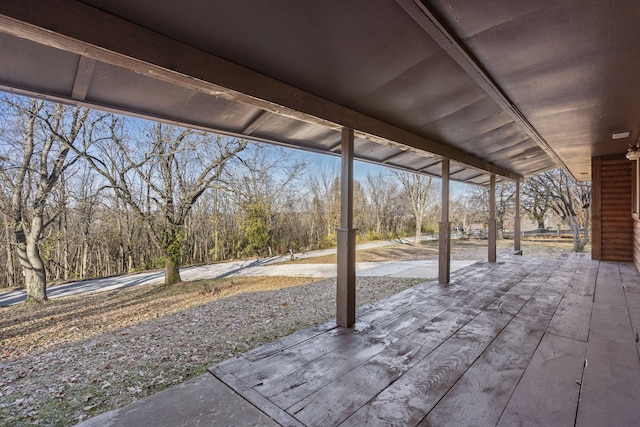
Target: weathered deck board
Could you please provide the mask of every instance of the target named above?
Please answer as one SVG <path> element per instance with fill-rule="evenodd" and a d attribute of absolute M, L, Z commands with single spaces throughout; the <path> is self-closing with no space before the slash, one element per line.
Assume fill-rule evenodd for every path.
<path fill-rule="evenodd" d="M 426 426 L 496 425 L 511 395 L 539 344 L 555 308 L 560 300 L 562 289 L 552 289 L 547 286 L 540 285 L 535 289 L 540 298 L 531 298 L 521 309 L 481 356 L 460 379 L 419 425 Z"/>
<path fill-rule="evenodd" d="M 419 328 L 412 334 L 389 347 L 357 368 L 350 371 L 292 407 L 290 411 L 295 414 L 297 418 L 309 425 L 334 425 L 344 419 L 344 413 L 355 410 L 399 378 L 408 370 L 439 346 L 443 340 L 460 331 L 477 313 L 464 308 L 455 308 L 434 319 L 430 328 Z M 335 389 L 351 388 L 358 390 L 358 394 L 338 394 Z M 491 302 L 479 298 L 475 303 L 487 307 Z M 477 310 L 482 314 L 483 310 Z"/>
<path fill-rule="evenodd" d="M 584 372 L 581 395 L 577 419 L 578 423 L 585 426 L 608 425 L 640 425 L 640 407 L 637 400 L 640 395 L 640 362 L 638 358 L 634 331 L 632 326 L 622 281 L 617 264 L 613 263 L 601 263 L 597 283 L 586 357 L 588 364 Z"/>
<path fill-rule="evenodd" d="M 426 359 L 440 361 L 444 350 L 454 354 L 454 365 L 464 369 L 477 356 L 476 351 L 482 351 L 484 342 L 489 343 L 500 330 L 503 325 L 501 321 L 495 320 L 500 318 L 506 323 L 514 316 L 502 308 L 502 303 L 507 302 L 522 305 L 527 301 L 523 298 L 504 298 L 515 295 L 509 294 L 526 275 L 514 273 L 503 277 L 502 283 L 498 283 L 493 287 L 483 287 L 479 292 L 468 298 L 463 310 L 458 316 L 476 317 L 460 329 L 431 355 L 425 345 L 436 340 L 440 342 L 445 339 L 452 327 L 458 325 L 455 318 L 444 324 L 435 319 L 430 328 L 417 330 L 412 335 L 412 342 L 421 348 Z M 368 362 L 358 374 L 367 379 L 366 392 L 360 387 L 356 398 L 335 396 L 331 391 L 334 386 L 315 395 L 309 401 L 301 402 L 305 407 L 296 412 L 296 416 L 304 422 L 320 419 L 324 425 L 330 425 L 342 421 L 343 411 L 335 411 L 336 406 L 342 405 L 348 399 L 350 407 L 354 408 L 376 396 L 367 406 L 367 409 L 361 409 L 345 423 L 349 425 L 369 425 L 385 416 L 384 421 L 393 422 L 393 418 L 399 414 L 397 410 L 384 411 L 385 401 L 383 396 L 388 393 L 395 395 L 400 392 L 406 392 L 408 388 L 400 376 L 396 374 L 389 376 L 389 372 L 384 371 L 381 378 L 372 379 L 371 370 Z M 419 369 L 426 362 L 414 357 L 415 367 L 402 359 L 402 368 L 398 373 L 404 375 L 405 369 L 409 378 L 413 369 Z M 418 407 L 411 415 L 419 421 L 424 415 Z M 471 341 L 464 347 L 468 350 L 460 352 L 458 346 L 465 338 Z M 457 378 L 458 372 L 453 368 L 446 375 L 446 379 Z M 353 382 L 357 374 L 350 374 L 338 381 Z M 529 285 L 523 285 L 525 295 L 531 293 Z M 409 412 L 405 411 L 401 416 L 409 422 Z M 476 330 L 483 331 L 477 336 L 473 336 Z M 408 383 L 415 384 L 415 379 L 411 378 Z M 493 317 L 494 321 L 488 321 L 485 317 Z M 373 358 L 370 362 L 377 364 L 377 360 Z M 329 417 L 329 413 L 337 415 L 333 418 Z M 385 387 L 384 392 L 376 394 Z"/>
<path fill-rule="evenodd" d="M 501 331 L 504 326 L 511 320 L 512 315 L 494 310 L 486 310 L 412 368 L 404 375 L 385 389 L 351 416 L 343 425 L 357 426 L 383 424 L 399 424 L 416 425 L 454 384 Z"/>
<path fill-rule="evenodd" d="M 496 287 L 478 285 L 479 291 L 467 298 L 461 314 L 449 317 L 448 322 L 435 320 L 436 329 L 419 328 L 410 336 L 410 340 L 404 339 L 392 345 L 357 368 L 350 371 L 333 382 L 292 406 L 289 410 L 299 419 L 309 425 L 333 425 L 342 421 L 345 413 L 356 409 L 387 387 L 428 354 L 458 327 L 460 315 L 464 316 L 466 311 L 472 313 L 469 317 L 473 316 L 478 312 L 482 315 L 485 308 L 496 301 L 502 293 L 514 286 L 517 280 L 513 280 L 514 275 L 504 276 L 503 291 L 496 291 Z M 358 390 L 357 394 L 345 394 L 335 393 L 336 389 L 341 389 L 353 386 Z M 472 309 L 478 310 L 475 314 Z"/>
<path fill-rule="evenodd" d="M 341 348 L 339 352 L 328 353 L 300 367 L 288 375 L 283 376 L 256 388 L 260 393 L 271 398 L 282 407 L 287 408 L 297 402 L 302 391 L 310 393 L 315 391 L 359 366 L 415 330 L 424 326 L 442 314 L 448 312 L 455 305 L 446 306 L 441 302 L 428 299 L 427 306 L 416 309 L 404 316 L 379 327 L 376 331 L 372 331 L 367 338 L 369 343 L 363 346 L 361 342 L 353 342 Z M 455 322 L 459 319 L 459 313 L 452 316 Z"/>
<path fill-rule="evenodd" d="M 640 332 L 640 275 L 631 264 L 593 261 L 581 255 L 565 255 L 555 258 L 508 257 L 498 263 L 478 263 L 457 272 L 447 286 L 432 281 L 407 290 L 388 299 L 359 308 L 356 326 L 351 329 L 338 328 L 330 322 L 300 332 L 211 368 L 211 372 L 282 425 L 330 426 L 337 425 L 419 425 L 423 426 L 466 425 L 640 425 L 640 359 L 636 333 Z"/>
<path fill-rule="evenodd" d="M 544 336 L 540 344 L 499 421 L 498 426 L 509 426 L 518 425 L 520 420 L 526 419 L 528 425 L 551 426 L 573 426 L 579 397 L 586 344 L 580 341 L 549 334 Z"/>
<path fill-rule="evenodd" d="M 576 272 L 551 322 L 547 331 L 549 333 L 586 342 L 588 337 L 594 293 L 598 271 L 597 267 L 597 263 L 591 263 L 590 268 L 582 269 L 576 269 Z"/>

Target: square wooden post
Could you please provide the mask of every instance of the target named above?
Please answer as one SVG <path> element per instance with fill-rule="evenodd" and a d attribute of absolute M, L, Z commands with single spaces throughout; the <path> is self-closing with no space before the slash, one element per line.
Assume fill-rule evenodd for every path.
<path fill-rule="evenodd" d="M 497 223 L 496 216 L 496 177 L 493 173 L 490 178 L 489 201 L 489 210 L 488 233 L 488 262 L 496 262 Z"/>
<path fill-rule="evenodd" d="M 355 271 L 356 231 L 353 227 L 353 162 L 354 134 L 353 130 L 344 128 L 342 132 L 341 173 L 341 213 L 340 226 L 337 230 L 337 293 L 336 297 L 337 303 L 337 309 L 336 320 L 338 325 L 344 327 L 352 327 L 355 322 L 356 301 L 355 288 Z"/>
<path fill-rule="evenodd" d="M 515 204 L 514 227 L 513 235 L 514 241 L 514 252 L 521 255 L 521 220 L 520 197 L 521 195 L 520 182 L 516 181 L 515 198 Z"/>
<path fill-rule="evenodd" d="M 449 210 L 449 182 L 450 164 L 449 159 L 443 159 L 442 164 L 441 214 L 441 220 L 439 224 L 439 249 L 438 260 L 439 258 L 438 273 L 439 283 L 444 284 L 450 283 L 450 233 Z"/>

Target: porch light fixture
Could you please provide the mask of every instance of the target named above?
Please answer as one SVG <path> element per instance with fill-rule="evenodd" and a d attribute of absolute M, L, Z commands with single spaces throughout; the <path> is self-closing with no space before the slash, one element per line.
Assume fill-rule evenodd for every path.
<path fill-rule="evenodd" d="M 630 144 L 628 151 L 626 155 L 626 158 L 631 161 L 640 159 L 640 137 L 638 137 L 635 144 Z"/>
<path fill-rule="evenodd" d="M 612 139 L 614 140 L 618 139 L 622 139 L 626 138 L 630 136 L 630 131 L 626 131 L 626 132 L 613 133 L 612 135 Z"/>

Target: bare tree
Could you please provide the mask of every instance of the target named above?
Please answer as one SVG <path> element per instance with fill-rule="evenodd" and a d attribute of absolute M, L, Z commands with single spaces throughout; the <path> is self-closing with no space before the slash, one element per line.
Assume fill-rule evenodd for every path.
<path fill-rule="evenodd" d="M 0 287 L 10 287 L 10 288 L 19 286 L 21 282 L 19 278 L 19 267 L 15 258 L 12 242 L 13 242 L 13 233 L 11 221 L 7 216 L 3 215 L 0 218 L 3 226 L 3 230 L 4 268 L 5 273 L 4 278 L 0 277 Z M 2 206 L 9 204 L 3 199 Z"/>
<path fill-rule="evenodd" d="M 450 219 L 453 227 L 459 231 L 466 239 L 469 235 L 471 224 L 486 222 L 487 218 L 486 212 L 486 208 L 482 203 L 482 208 L 480 208 L 481 204 L 477 202 L 475 198 L 468 195 L 469 193 L 465 192 L 456 196 L 450 203 Z"/>
<path fill-rule="evenodd" d="M 11 126 L 10 131 L 5 132 L 0 178 L 8 188 L 11 195 L 7 205 L 3 206 L 3 212 L 12 220 L 13 234 L 18 260 L 24 276 L 28 301 L 41 302 L 47 300 L 46 288 L 47 284 L 46 271 L 40 249 L 40 244 L 44 230 L 57 215 L 56 211 L 47 215 L 47 207 L 48 199 L 65 171 L 80 158 L 72 152 L 81 152 L 91 144 L 92 129 L 102 120 L 102 116 L 90 115 L 90 110 L 46 103 L 40 100 L 28 100 L 16 97 L 6 97 L 1 100 L 5 126 Z"/>
<path fill-rule="evenodd" d="M 411 202 L 416 224 L 415 229 L 415 233 L 414 244 L 420 244 L 422 237 L 422 223 L 427 208 L 432 201 L 431 195 L 432 181 L 432 177 L 405 172 L 394 171 L 395 176 L 398 178 L 402 185 L 408 198 Z"/>
<path fill-rule="evenodd" d="M 304 158 L 293 157 L 291 152 L 278 147 L 273 147 L 262 144 L 252 144 L 242 154 L 242 164 L 228 179 L 228 191 L 234 195 L 240 212 L 243 236 L 243 249 L 246 255 L 259 255 L 271 254 L 274 246 L 282 246 L 282 242 L 278 242 L 276 235 L 281 229 L 281 223 L 286 222 L 286 217 L 292 214 L 290 205 L 300 192 L 297 182 L 304 176 L 306 165 Z"/>
<path fill-rule="evenodd" d="M 591 198 L 591 185 L 581 184 L 574 180 L 566 170 L 562 169 L 555 169 L 555 170 L 544 172 L 530 178 L 531 183 L 537 188 L 539 192 L 543 192 L 551 201 L 551 209 L 558 214 L 571 230 L 573 235 L 573 250 L 576 252 L 582 252 L 589 241 L 590 210 Z"/>
<path fill-rule="evenodd" d="M 123 127 L 124 119 L 112 116 L 111 138 L 98 144 L 87 158 L 94 169 L 106 179 L 118 198 L 128 205 L 147 228 L 152 240 L 164 257 L 165 284 L 174 284 L 181 280 L 179 270 L 183 256 L 184 225 L 197 200 L 217 183 L 226 165 L 247 146 L 247 141 L 159 123 L 148 125 L 141 134 L 133 137 L 125 133 Z"/>
<path fill-rule="evenodd" d="M 397 182 L 387 173 L 381 172 L 375 175 L 367 173 L 364 186 L 372 209 L 373 221 L 373 230 L 377 238 L 383 237 L 387 237 L 395 232 L 394 225 L 395 221 L 400 214 L 399 209 L 400 205 L 399 201 L 400 193 Z"/>
<path fill-rule="evenodd" d="M 314 242 L 317 247 L 328 247 L 336 245 L 336 228 L 339 224 L 340 206 L 340 188 L 337 164 L 333 167 L 329 167 L 319 168 L 312 177 L 310 183 L 311 197 L 310 210 L 312 217 L 312 222 L 309 228 L 309 232 L 311 236 L 310 241 Z"/>
<path fill-rule="evenodd" d="M 535 178 L 527 178 L 522 187 L 522 200 L 521 204 L 522 208 L 528 215 L 531 219 L 537 223 L 538 230 L 543 231 L 546 229 L 545 220 L 547 213 L 551 208 L 552 203 L 551 193 L 542 188 L 538 188 L 538 183 Z"/>
<path fill-rule="evenodd" d="M 513 210 L 514 205 L 515 187 L 515 183 L 507 183 L 496 185 L 496 213 L 495 211 L 497 226 L 497 238 L 502 239 L 504 228 L 505 220 L 509 212 Z M 476 207 L 474 208 L 485 212 L 483 221 L 487 221 L 489 201 L 489 189 L 486 187 L 473 187 L 471 192 L 472 196 L 472 204 Z"/>

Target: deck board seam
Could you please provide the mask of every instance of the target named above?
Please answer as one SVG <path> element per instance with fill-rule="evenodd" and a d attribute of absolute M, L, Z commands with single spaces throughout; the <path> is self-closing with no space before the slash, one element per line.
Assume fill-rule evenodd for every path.
<path fill-rule="evenodd" d="M 623 292 L 626 306 L 630 324 L 631 325 L 632 333 L 635 332 L 635 338 L 636 342 L 637 344 L 640 338 L 640 325 L 634 325 L 633 318 L 627 294 L 628 291 L 624 285 L 624 278 L 620 272 L 621 277 L 621 281 L 623 285 Z M 636 344 L 636 351 L 640 362 L 640 347 Z M 620 269 L 620 264 L 618 264 L 618 265 Z M 639 329 L 635 328 L 638 327 Z"/>
<path fill-rule="evenodd" d="M 506 403 L 497 419 L 496 424 L 499 424 L 514 395 L 520 384 L 534 356 L 539 349 L 541 343 L 547 334 L 547 331 L 554 316 L 571 283 L 576 274 L 575 269 L 571 279 L 566 285 L 561 297 L 558 300 L 554 312 L 549 315 L 543 332 L 540 336 L 534 350 L 530 354 L 528 362 L 525 364 L 518 380 L 515 384 L 508 399 L 506 399 Z M 531 296 L 531 298 L 542 289 L 549 285 L 548 279 L 536 290 L 536 293 Z M 553 275 L 563 263 L 558 263 L 553 270 L 550 272 L 548 277 L 553 277 Z"/>
<path fill-rule="evenodd" d="M 475 320 L 484 313 L 493 305 L 505 296 L 508 292 L 519 284 L 525 281 L 533 270 L 523 273 L 521 266 L 514 266 L 501 275 L 508 284 L 505 289 L 504 284 L 495 285 L 497 283 L 491 281 L 460 302 L 457 306 L 481 292 L 489 288 L 495 288 L 500 290 L 499 294 L 494 297 L 492 301 L 488 302 L 482 306 L 479 312 L 468 320 L 465 324 L 461 325 L 421 358 L 415 361 L 410 368 L 394 379 L 384 388 L 378 392 L 356 409 L 348 416 L 340 421 L 339 424 L 346 422 L 350 417 L 375 400 L 389 387 L 452 339 L 465 327 Z M 470 363 L 434 405 L 416 424 L 419 424 L 437 405 L 471 366 L 474 364 L 507 326 L 515 316 L 508 313 L 511 317 L 500 330 L 493 337 Z M 514 281 L 514 276 L 507 274 L 513 270 L 517 270 L 516 277 L 520 278 Z M 526 305 L 525 301 L 522 306 Z M 540 289 L 541 285 L 536 289 Z"/>
<path fill-rule="evenodd" d="M 379 330 L 383 327 L 404 317 L 413 312 L 414 312 L 427 305 L 430 301 L 426 301 L 423 303 L 419 304 L 407 311 L 403 311 L 400 315 L 390 318 L 386 322 L 373 326 L 362 334 L 354 334 L 353 339 L 343 342 L 339 345 L 330 351 L 337 351 L 338 349 L 350 344 L 353 341 L 359 336 Z M 393 334 L 391 338 L 398 338 L 398 340 L 402 340 L 405 336 L 410 334 L 420 327 L 432 321 L 446 312 L 459 306 L 469 299 L 486 289 L 495 287 L 495 284 L 489 283 L 477 289 L 472 293 L 448 308 L 444 309 L 423 322 L 413 330 L 399 337 Z M 318 356 L 306 361 L 293 371 L 286 372 L 277 377 L 271 378 L 266 382 L 276 381 L 279 378 L 289 375 L 307 365 L 324 356 L 324 354 L 319 354 Z M 514 266 L 505 272 L 503 271 L 501 275 L 512 280 L 520 275 L 513 276 L 508 274 L 510 272 L 516 269 L 518 274 L 521 270 Z M 433 281 L 417 285 L 415 286 L 421 288 L 416 291 L 418 292 L 423 290 L 431 283 L 436 283 Z M 510 285 L 509 289 L 510 289 L 524 279 L 527 276 L 523 274 L 520 280 Z M 366 360 L 351 368 L 354 369 L 368 362 Z M 286 348 L 290 349 L 307 341 L 306 340 Z M 285 349 L 281 350 L 268 357 L 276 357 L 278 353 L 282 353 Z M 490 303 L 480 309 L 484 310 L 493 303 Z M 375 355 L 372 356 L 372 358 L 384 351 L 386 349 L 383 349 Z M 316 338 L 322 334 L 317 334 L 311 338 Z M 406 296 L 407 290 L 397 295 L 404 294 Z M 329 330 L 322 333 L 330 333 L 332 330 Z M 425 298 L 433 299 L 432 295 Z M 387 348 L 395 343 L 391 343 Z M 395 309 L 400 308 L 397 305 Z M 391 297 L 396 299 L 397 296 Z"/>
<path fill-rule="evenodd" d="M 278 424 L 284 427 L 304 427 L 304 424 L 299 421 L 285 410 L 281 408 L 270 400 L 261 395 L 251 388 L 247 386 L 240 380 L 232 374 L 217 375 L 215 372 L 209 371 L 214 377 L 229 387 L 235 393 L 253 406 L 258 410 L 266 415 Z"/>

